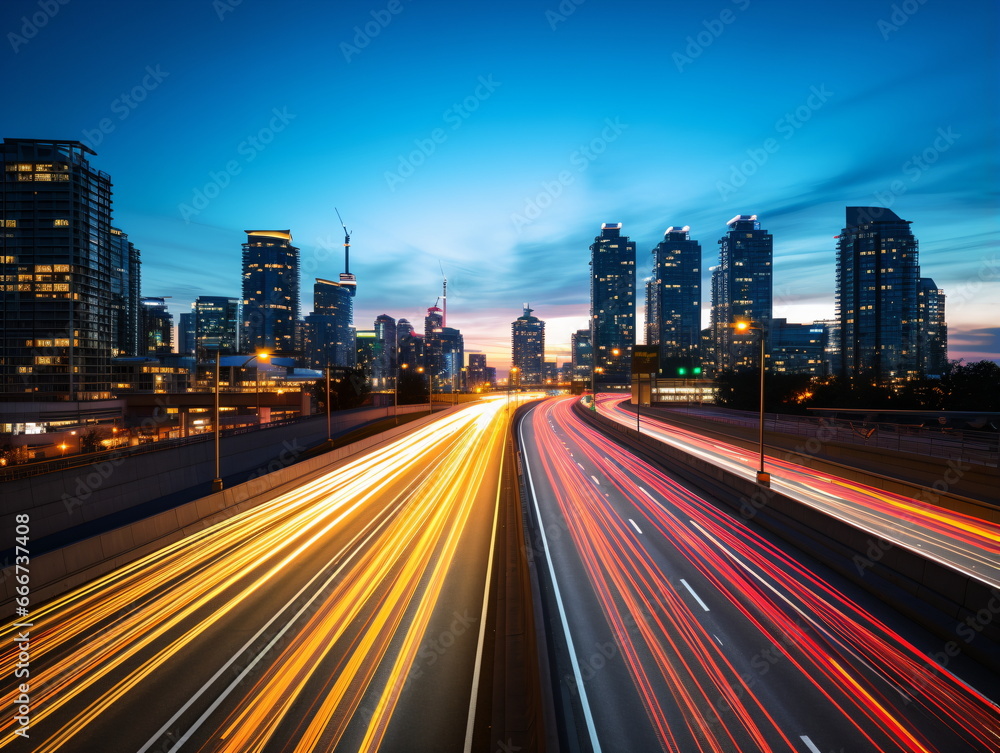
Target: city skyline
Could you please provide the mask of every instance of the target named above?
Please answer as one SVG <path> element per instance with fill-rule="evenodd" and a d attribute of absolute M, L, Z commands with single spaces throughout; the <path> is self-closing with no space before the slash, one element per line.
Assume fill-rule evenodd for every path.
<path fill-rule="evenodd" d="M 280 16 L 297 42 L 287 62 L 257 61 L 236 53 L 248 34 L 276 19 L 278 10 L 237 3 L 134 6 L 110 2 L 99 18 L 81 3 L 62 6 L 29 36 L 38 4 L 13 3 L 3 11 L 14 99 L 32 105 L 7 112 L 5 136 L 87 140 L 98 154 L 90 162 L 114 181 L 113 222 L 142 253 L 143 296 L 167 296 L 176 322 L 197 296 L 240 296 L 239 253 L 245 227 L 290 227 L 301 250 L 300 286 L 343 272 L 341 213 L 353 234 L 352 270 L 364 286 L 355 303 L 356 326 L 367 329 L 380 313 L 417 322 L 437 294 L 443 270 L 449 281 L 450 320 L 494 365 L 509 363 L 509 308 L 530 299 L 548 326 L 547 358 L 568 361 L 570 334 L 588 325 L 587 247 L 600 223 L 619 223 L 636 244 L 638 281 L 650 275 L 651 251 L 667 227 L 688 225 L 703 248 L 702 289 L 707 290 L 714 243 L 733 214 L 757 214 L 774 238 L 774 316 L 802 323 L 833 317 L 836 240 L 845 207 L 885 205 L 914 224 L 922 272 L 948 295 L 949 358 L 997 358 L 996 194 L 995 103 L 980 92 L 997 88 L 989 42 L 998 27 L 993 4 L 967 3 L 962 14 L 930 4 L 894 19 L 893 6 L 850 3 L 817 34 L 814 18 L 744 1 L 666 10 L 618 3 L 614 14 L 634 48 L 615 58 L 591 59 L 589 41 L 606 20 L 600 3 L 544 7 L 521 2 L 495 9 L 437 6 L 348 4 L 338 14 L 314 2 L 284 6 Z M 804 64 L 796 71 L 755 51 L 775 38 Z M 84 52 L 91 65 L 67 65 Z M 905 110 L 901 122 L 883 115 Z M 703 294 L 702 326 L 710 303 Z"/>

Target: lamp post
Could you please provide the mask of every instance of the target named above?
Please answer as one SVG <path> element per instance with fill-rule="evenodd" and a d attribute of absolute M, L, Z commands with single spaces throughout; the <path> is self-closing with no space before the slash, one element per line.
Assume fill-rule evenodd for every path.
<path fill-rule="evenodd" d="M 216 353 L 214 375 L 214 399 L 213 424 L 215 431 L 214 445 L 215 475 L 213 479 L 211 488 L 213 492 L 218 492 L 223 490 L 223 482 L 221 476 L 220 449 L 221 438 L 220 423 L 220 371 L 221 349 L 216 349 Z"/>
<path fill-rule="evenodd" d="M 395 425 L 398 425 L 398 395 L 400 376 L 400 369 L 404 369 L 408 368 L 408 364 L 404 363 L 397 366 L 394 382 L 394 389 L 393 393 L 394 399 L 394 417 Z"/>
<path fill-rule="evenodd" d="M 221 436 L 220 413 L 220 382 L 221 360 L 221 349 L 216 349 L 214 384 L 214 403 L 215 453 L 215 476 L 212 482 L 212 492 L 223 491 L 223 482 L 221 476 Z M 239 368 L 245 368 L 253 359 L 267 359 L 270 354 L 263 352 L 249 357 Z M 256 393 L 258 425 L 260 424 L 259 389 L 259 374 L 255 374 L 255 379 L 257 384 Z"/>
<path fill-rule="evenodd" d="M 432 413 L 433 411 L 432 396 L 432 389 L 431 372 L 427 368 L 429 400 L 428 398 L 429 412 Z M 418 373 L 424 373 L 425 367 L 419 365 L 416 369 Z"/>
<path fill-rule="evenodd" d="M 329 444 L 332 440 L 331 411 L 331 385 L 330 366 L 328 362 L 325 369 L 326 385 L 326 396 L 325 403 L 326 415 L 327 435 L 328 433 L 327 441 Z"/>
<path fill-rule="evenodd" d="M 736 331 L 743 332 L 754 330 L 758 332 L 760 345 L 759 356 L 759 465 L 756 475 L 757 484 L 770 487 L 770 474 L 764 470 L 764 451 L 765 389 L 765 331 L 761 325 L 745 321 L 740 321 L 735 324 Z"/>

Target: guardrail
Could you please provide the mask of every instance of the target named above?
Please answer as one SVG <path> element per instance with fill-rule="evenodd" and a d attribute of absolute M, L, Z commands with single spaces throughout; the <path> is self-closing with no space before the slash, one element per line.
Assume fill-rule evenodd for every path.
<path fill-rule="evenodd" d="M 819 427 L 836 433 L 829 440 L 969 462 L 994 467 L 1000 466 L 1000 433 L 961 429 L 919 427 L 913 425 L 856 421 L 842 419 L 767 413 L 765 417 L 765 430 L 812 437 Z M 725 408 L 725 413 L 695 407 L 659 405 L 654 406 L 716 422 L 740 426 L 759 426 L 759 413 Z"/>

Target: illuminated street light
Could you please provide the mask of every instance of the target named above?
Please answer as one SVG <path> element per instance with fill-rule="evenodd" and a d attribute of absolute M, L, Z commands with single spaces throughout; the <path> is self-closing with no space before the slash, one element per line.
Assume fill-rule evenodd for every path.
<path fill-rule="evenodd" d="M 220 382 L 221 360 L 221 348 L 215 348 L 214 392 L 215 466 L 215 477 L 212 482 L 212 492 L 218 492 L 223 490 L 223 482 L 221 476 L 221 436 L 220 413 Z M 257 359 L 263 360 L 269 358 L 270 354 L 266 352 L 261 352 L 249 357 L 239 368 L 243 370 L 252 360 Z M 258 427 L 260 424 L 259 383 L 259 369 L 255 372 Z"/>
<path fill-rule="evenodd" d="M 770 487 L 770 474 L 764 471 L 764 417 L 765 405 L 764 399 L 765 375 L 765 332 L 762 326 L 746 320 L 740 320 L 733 325 L 736 331 L 743 333 L 747 333 L 751 331 L 757 331 L 759 335 L 760 348 L 759 357 L 759 398 L 760 402 L 759 413 L 759 465 L 756 475 L 757 484 Z"/>

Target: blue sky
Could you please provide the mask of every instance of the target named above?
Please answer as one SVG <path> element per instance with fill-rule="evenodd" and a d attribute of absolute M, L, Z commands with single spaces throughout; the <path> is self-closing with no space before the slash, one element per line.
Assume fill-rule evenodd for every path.
<path fill-rule="evenodd" d="M 439 293 L 442 267 L 449 280 L 449 324 L 464 331 L 467 349 L 484 351 L 503 371 L 509 358 L 510 324 L 526 300 L 547 323 L 548 358 L 567 360 L 569 334 L 587 325 L 589 245 L 603 222 L 620 222 L 637 245 L 640 277 L 649 273 L 650 251 L 669 225 L 690 225 L 703 250 L 705 317 L 709 303 L 707 276 L 729 217 L 755 213 L 775 238 L 775 315 L 802 322 L 834 315 L 835 240 L 848 205 L 888 205 L 911 225 L 920 242 L 922 271 L 947 292 L 951 358 L 996 358 L 1000 348 L 1000 268 L 997 183 L 998 7 L 994 0 L 808 3 L 750 0 L 674 3 L 591 0 L 481 4 L 403 0 L 340 3 L 249 0 L 119 2 L 8 0 L 0 13 L 5 100 L 0 137 L 85 139 L 99 154 L 92 162 L 113 176 L 115 221 L 143 252 L 143 294 L 171 296 L 175 316 L 200 294 L 239 295 L 243 229 L 290 228 L 302 254 L 303 314 L 310 312 L 312 279 L 342 272 L 337 206 L 352 232 L 352 271 L 359 277 L 355 324 L 367 329 L 381 312 L 418 322 Z"/>

